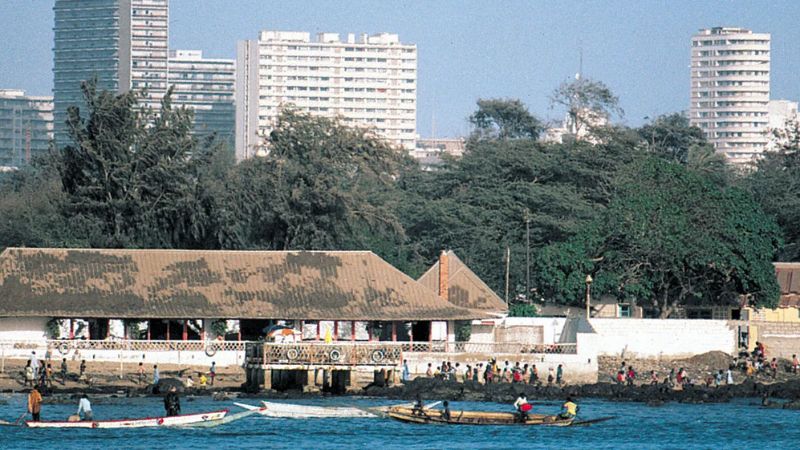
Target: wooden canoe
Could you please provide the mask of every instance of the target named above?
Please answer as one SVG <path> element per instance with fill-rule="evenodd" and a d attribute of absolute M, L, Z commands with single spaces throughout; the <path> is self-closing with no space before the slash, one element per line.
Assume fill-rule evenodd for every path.
<path fill-rule="evenodd" d="M 405 407 L 391 407 L 386 415 L 397 420 L 410 423 L 431 424 L 431 423 L 448 424 L 481 425 L 535 425 L 558 426 L 571 426 L 575 419 L 562 419 L 555 415 L 529 414 L 525 422 L 520 422 L 517 414 L 505 412 L 465 411 L 451 411 L 449 421 L 444 418 L 441 410 L 426 410 L 420 415 L 414 413 L 413 408 Z"/>
<path fill-rule="evenodd" d="M 155 417 L 132 419 L 106 420 L 80 421 L 76 422 L 62 421 L 25 421 L 26 426 L 33 428 L 132 428 L 155 427 L 186 426 L 199 423 L 213 421 L 221 421 L 229 411 L 225 409 L 217 411 L 182 415 L 166 417 Z"/>

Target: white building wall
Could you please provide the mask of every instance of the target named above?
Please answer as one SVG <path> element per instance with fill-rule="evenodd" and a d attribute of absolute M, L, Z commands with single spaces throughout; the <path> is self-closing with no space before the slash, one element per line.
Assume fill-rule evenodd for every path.
<path fill-rule="evenodd" d="M 0 340 L 33 341 L 40 341 L 44 342 L 46 338 L 46 326 L 48 319 L 44 318 L 0 318 Z"/>
<path fill-rule="evenodd" d="M 283 107 L 291 106 L 308 113 L 329 117 L 341 117 L 346 125 L 368 127 L 375 130 L 376 134 L 392 144 L 409 150 L 413 149 L 416 136 L 417 73 L 417 50 L 415 45 L 402 44 L 396 34 L 383 33 L 371 36 L 361 35 L 358 40 L 352 33 L 342 42 L 337 33 L 320 33 L 314 41 L 307 32 L 261 31 L 256 47 L 253 41 L 240 41 L 237 56 L 237 152 L 246 156 L 254 154 L 249 148 L 252 134 L 247 128 L 255 116 L 258 124 L 258 136 L 268 135 Z M 249 95 L 253 83 L 257 83 L 257 95 Z M 248 89 L 248 95 L 240 95 L 241 88 Z M 256 75 L 248 71 L 254 67 L 258 69 Z"/>
<path fill-rule="evenodd" d="M 648 358 L 649 357 L 663 357 L 668 358 L 687 357 L 712 351 L 720 351 L 730 354 L 736 353 L 737 345 L 736 330 L 723 320 L 701 320 L 689 319 L 685 320 L 667 319 L 608 319 L 594 318 L 589 321 L 597 334 L 585 335 L 599 355 Z"/>

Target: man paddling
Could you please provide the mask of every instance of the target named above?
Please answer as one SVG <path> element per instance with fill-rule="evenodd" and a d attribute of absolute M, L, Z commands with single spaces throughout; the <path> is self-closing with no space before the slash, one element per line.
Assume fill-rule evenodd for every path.
<path fill-rule="evenodd" d="M 519 414 L 518 418 L 520 423 L 524 423 L 528 418 L 528 413 L 532 410 L 532 405 L 528 401 L 524 393 L 520 393 L 519 397 L 516 400 L 513 405 Z"/>
<path fill-rule="evenodd" d="M 32 416 L 32 421 L 36 422 L 40 422 L 40 416 L 42 400 L 42 396 L 41 395 L 35 386 L 34 386 L 29 394 L 28 399 L 28 411 Z"/>
<path fill-rule="evenodd" d="M 578 412 L 579 408 L 577 404 L 572 401 L 571 397 L 567 397 L 566 402 L 563 404 L 561 413 L 557 417 L 564 420 L 571 419 L 575 418 Z"/>
<path fill-rule="evenodd" d="M 81 395 L 78 408 L 77 415 L 84 421 L 93 421 L 93 416 L 90 402 L 87 395 L 85 393 Z"/>
<path fill-rule="evenodd" d="M 172 386 L 167 394 L 164 398 L 164 402 L 166 413 L 168 417 L 180 415 L 180 401 L 178 396 L 176 387 Z"/>

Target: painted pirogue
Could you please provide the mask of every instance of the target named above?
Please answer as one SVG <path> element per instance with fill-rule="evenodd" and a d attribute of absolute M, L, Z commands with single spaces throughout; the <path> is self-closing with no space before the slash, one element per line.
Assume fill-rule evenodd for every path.
<path fill-rule="evenodd" d="M 555 415 L 529 414 L 524 422 L 520 421 L 517 414 L 504 412 L 472 411 L 451 411 L 449 420 L 444 418 L 441 410 L 426 409 L 417 414 L 412 408 L 402 406 L 390 407 L 386 414 L 392 418 L 404 422 L 424 424 L 453 424 L 476 425 L 525 425 L 565 426 L 586 425 L 612 419 L 612 417 L 606 417 L 578 422 L 575 418 L 563 419 Z"/>

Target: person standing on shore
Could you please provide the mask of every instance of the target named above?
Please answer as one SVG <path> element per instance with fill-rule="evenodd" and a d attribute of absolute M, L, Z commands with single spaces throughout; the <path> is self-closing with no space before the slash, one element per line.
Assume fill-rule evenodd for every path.
<path fill-rule="evenodd" d="M 28 386 L 28 385 L 32 387 L 34 386 L 34 371 L 30 360 L 29 359 L 23 371 L 25 380 L 25 385 Z"/>
<path fill-rule="evenodd" d="M 559 364 L 557 368 L 556 375 L 556 381 L 557 385 L 561 386 L 563 383 L 563 365 Z"/>
<path fill-rule="evenodd" d="M 777 378 L 778 367 L 778 363 L 776 358 L 772 358 L 771 362 L 770 363 L 770 367 L 773 380 Z"/>
<path fill-rule="evenodd" d="M 81 380 L 85 380 L 86 376 L 85 375 L 87 366 L 86 365 L 86 361 L 81 359 L 81 363 L 79 367 L 79 379 Z"/>
<path fill-rule="evenodd" d="M 157 365 L 154 365 L 153 368 L 153 384 L 157 386 L 160 380 L 160 375 L 159 370 Z"/>
<path fill-rule="evenodd" d="M 31 366 L 33 370 L 33 373 L 34 379 L 37 379 L 39 375 L 40 364 L 35 351 L 32 351 L 30 362 L 31 362 Z"/>
<path fill-rule="evenodd" d="M 407 360 L 403 360 L 403 365 L 401 377 L 401 381 L 405 383 L 409 381 L 410 381 L 410 371 L 409 369 Z"/>
<path fill-rule="evenodd" d="M 733 375 L 732 369 L 729 367 L 726 374 L 726 383 L 727 385 L 731 385 L 734 384 Z"/>
<path fill-rule="evenodd" d="M 798 358 L 796 354 L 792 354 L 792 373 L 797 374 L 800 367 L 800 360 L 798 360 Z"/>
<path fill-rule="evenodd" d="M 144 383 L 145 377 L 145 371 L 142 362 L 139 362 L 137 372 L 138 377 L 137 380 L 137 384 L 139 384 L 140 385 Z"/>
<path fill-rule="evenodd" d="M 432 363 L 428 363 L 426 372 L 426 376 L 431 379 L 434 375 L 432 365 Z"/>
<path fill-rule="evenodd" d="M 631 366 L 629 366 L 628 369 L 626 376 L 627 385 L 632 387 L 635 383 L 636 375 L 635 369 Z"/>
<path fill-rule="evenodd" d="M 554 369 L 551 367 L 549 367 L 548 372 L 548 377 L 547 379 L 548 385 L 552 385 L 552 384 L 555 379 L 554 373 Z"/>
<path fill-rule="evenodd" d="M 534 385 L 538 384 L 539 380 L 538 370 L 535 364 L 532 364 L 530 371 L 529 385 L 530 384 Z"/>
<path fill-rule="evenodd" d="M 32 421 L 36 422 L 40 421 L 41 406 L 42 402 L 42 397 L 36 387 L 33 387 L 28 397 L 28 411 L 32 416 Z"/>
<path fill-rule="evenodd" d="M 210 385 L 213 386 L 216 375 L 216 364 L 213 360 L 209 371 L 210 379 Z"/>
<path fill-rule="evenodd" d="M 65 385 L 66 380 L 68 372 L 68 367 L 67 360 L 68 359 L 64 358 L 63 359 L 60 366 L 60 372 L 62 385 Z"/>

